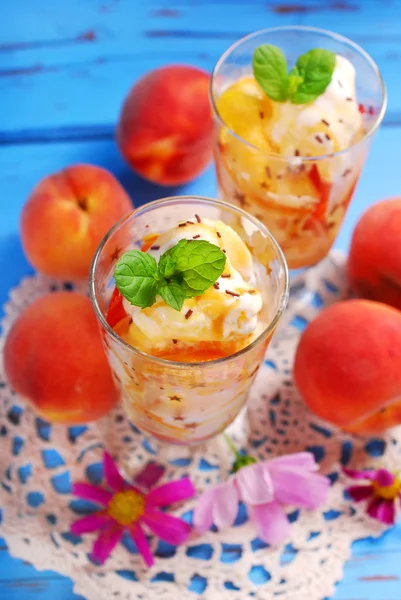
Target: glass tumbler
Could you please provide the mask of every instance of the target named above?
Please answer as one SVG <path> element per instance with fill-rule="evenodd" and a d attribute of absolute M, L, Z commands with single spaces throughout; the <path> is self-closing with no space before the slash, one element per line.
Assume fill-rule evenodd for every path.
<path fill-rule="evenodd" d="M 286 305 L 288 297 L 288 272 L 284 256 L 276 241 L 263 224 L 240 209 L 220 201 L 199 197 L 176 197 L 156 201 L 139 208 L 117 223 L 104 237 L 93 259 L 89 282 L 90 298 L 99 322 L 108 359 L 115 377 L 121 389 L 124 406 L 129 419 L 144 432 L 166 442 L 186 445 L 200 442 L 217 434 L 226 428 L 244 406 L 252 382 L 264 357 L 266 349 Z M 233 228 L 247 245 L 253 258 L 257 284 L 263 295 L 263 308 L 260 314 L 258 334 L 248 346 L 232 355 L 206 362 L 193 363 L 175 362 L 147 354 L 125 342 L 106 321 L 108 305 L 115 285 L 113 274 L 117 259 L 128 250 L 141 247 L 151 234 L 161 234 L 176 226 L 179 221 L 193 219 L 195 215 L 204 218 L 223 221 Z"/>
<path fill-rule="evenodd" d="M 220 59 L 214 69 L 211 82 L 211 99 L 215 126 L 214 151 L 220 198 L 241 207 L 255 216 L 267 226 L 283 249 L 290 270 L 311 266 L 325 257 L 335 240 L 365 162 L 372 139 L 384 116 L 386 107 L 386 90 L 377 65 L 364 50 L 346 38 L 331 32 L 303 26 L 287 26 L 260 31 L 243 38 L 230 47 Z M 320 156 L 299 156 L 297 149 L 292 157 L 264 152 L 232 131 L 219 114 L 218 99 L 227 88 L 244 76 L 252 75 L 252 57 L 256 48 L 263 44 L 272 44 L 282 48 L 291 69 L 299 56 L 313 48 L 324 48 L 344 56 L 352 63 L 356 71 L 356 93 L 360 111 L 363 115 L 363 131 L 358 139 L 348 147 L 340 151 Z M 260 119 L 265 119 L 269 116 L 259 112 Z"/>

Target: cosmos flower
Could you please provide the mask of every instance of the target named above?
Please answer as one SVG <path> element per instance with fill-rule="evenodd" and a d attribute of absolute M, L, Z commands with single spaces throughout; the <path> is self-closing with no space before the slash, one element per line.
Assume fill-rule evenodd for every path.
<path fill-rule="evenodd" d="M 132 485 L 124 480 L 111 456 L 105 451 L 103 458 L 103 467 L 107 485 L 110 490 L 88 483 L 75 483 L 72 487 L 72 493 L 81 498 L 100 505 L 101 509 L 72 523 L 71 532 L 76 535 L 97 531 L 101 531 L 92 548 L 92 559 L 102 565 L 120 541 L 126 530 L 135 543 L 147 566 L 151 566 L 154 562 L 145 533 L 146 530 L 170 544 L 177 545 L 185 542 L 190 532 L 190 524 L 161 510 L 162 507 L 191 498 L 196 491 L 192 483 L 188 478 L 168 482 L 157 487 L 153 487 L 162 475 L 164 469 L 158 465 L 150 463 L 136 475 Z"/>
<path fill-rule="evenodd" d="M 203 493 L 197 502 L 194 512 L 194 527 L 201 532 L 207 531 L 214 523 L 220 530 L 233 525 L 237 515 L 239 502 L 245 503 L 250 518 L 255 524 L 259 538 L 270 544 L 277 544 L 287 537 L 290 529 L 290 524 L 284 510 L 285 505 L 313 509 L 323 504 L 326 500 L 330 482 L 328 478 L 316 472 L 318 468 L 313 455 L 307 451 L 278 457 L 260 462 L 249 456 L 240 455 L 230 443 L 237 456 L 233 469 L 234 472 L 227 481 Z"/>
<path fill-rule="evenodd" d="M 352 499 L 357 502 L 368 500 L 366 510 L 367 514 L 376 519 L 386 524 L 395 524 L 396 506 L 401 501 L 401 480 L 399 476 L 383 468 L 376 470 L 355 470 L 344 468 L 343 471 L 349 478 L 359 481 L 364 481 L 364 483 L 350 486 L 346 490 Z"/>

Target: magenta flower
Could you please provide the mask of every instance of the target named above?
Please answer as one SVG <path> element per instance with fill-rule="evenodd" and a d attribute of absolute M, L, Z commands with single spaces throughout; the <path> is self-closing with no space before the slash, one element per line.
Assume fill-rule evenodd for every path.
<path fill-rule="evenodd" d="M 234 523 L 238 510 L 240 500 L 246 504 L 250 518 L 254 521 L 259 538 L 269 544 L 278 544 L 289 534 L 290 524 L 283 507 L 289 505 L 311 509 L 318 507 L 326 501 L 330 480 L 326 477 L 316 473 L 318 467 L 312 454 L 308 452 L 296 453 L 259 462 L 249 456 L 242 456 L 235 450 L 237 457 L 234 467 L 234 474 L 225 482 L 202 494 L 197 503 L 194 513 L 194 525 L 198 531 L 203 532 L 209 529 L 213 523 L 220 529 L 228 527 Z"/>
<path fill-rule="evenodd" d="M 195 489 L 189 478 L 169 482 L 149 490 L 161 477 L 163 470 L 161 466 L 150 463 L 137 474 L 132 485 L 124 480 L 111 456 L 104 451 L 103 463 L 105 478 L 110 491 L 89 483 L 75 483 L 72 487 L 72 493 L 80 498 L 102 505 L 102 510 L 75 521 L 71 526 L 71 533 L 79 535 L 100 530 L 100 534 L 94 543 L 91 556 L 94 561 L 103 564 L 121 539 L 124 531 L 128 531 L 147 566 L 152 566 L 154 561 L 145 535 L 144 528 L 168 543 L 174 545 L 182 544 L 187 538 L 190 532 L 190 525 L 180 519 L 161 511 L 160 508 L 192 497 L 195 493 Z"/>
<path fill-rule="evenodd" d="M 398 474 L 394 474 L 387 470 L 382 468 L 377 470 L 355 470 L 344 468 L 343 471 L 349 478 L 356 480 L 365 480 L 365 483 L 351 486 L 346 489 L 352 499 L 357 502 L 365 500 L 369 500 L 366 511 L 370 516 L 386 524 L 395 524 L 396 503 L 401 500 L 401 480 Z"/>

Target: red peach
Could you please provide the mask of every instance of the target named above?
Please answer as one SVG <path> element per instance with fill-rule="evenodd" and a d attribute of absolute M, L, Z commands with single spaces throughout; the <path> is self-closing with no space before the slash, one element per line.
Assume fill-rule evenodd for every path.
<path fill-rule="evenodd" d="M 4 350 L 4 363 L 7 380 L 15 391 L 29 401 L 37 412 L 47 420 L 72 424 L 82 423 L 100 418 L 110 410 L 118 399 L 119 395 L 114 383 L 104 350 L 96 318 L 88 298 L 75 292 L 57 292 L 40 297 L 24 310 L 14 324 L 7 338 Z"/>
<path fill-rule="evenodd" d="M 117 129 L 117 142 L 123 155 L 132 168 L 146 179 L 162 185 L 174 185 L 186 183 L 194 178 L 207 166 L 212 156 L 212 136 L 213 126 L 209 101 L 209 74 L 194 67 L 182 65 L 173 65 L 158 69 L 142 77 L 133 87 L 123 105 Z"/>
<path fill-rule="evenodd" d="M 21 220 L 21 232 L 23 248 L 28 259 L 35 268 L 47 275 L 70 280 L 85 280 L 88 276 L 90 264 L 99 242 L 109 229 L 122 217 L 132 210 L 130 198 L 116 179 L 107 170 L 91 165 L 75 165 L 44 178 L 35 188 L 23 209 Z"/>
<path fill-rule="evenodd" d="M 348 272 L 350 283 L 359 295 L 366 298 L 383 302 L 401 310 L 401 249 L 400 245 L 401 235 L 401 198 L 394 198 L 378 202 L 369 208 L 359 221 L 353 233 L 348 263 Z"/>
<path fill-rule="evenodd" d="M 348 431 L 368 433 L 376 432 L 401 423 L 401 312 L 384 304 L 365 300 L 350 300 L 337 303 L 327 308 L 308 326 L 303 334 L 297 350 L 294 366 L 294 379 L 297 387 L 308 407 L 320 417 Z"/>

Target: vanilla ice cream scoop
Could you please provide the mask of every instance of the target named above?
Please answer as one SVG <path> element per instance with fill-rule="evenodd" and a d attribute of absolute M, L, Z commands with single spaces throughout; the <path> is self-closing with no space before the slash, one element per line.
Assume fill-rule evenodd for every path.
<path fill-rule="evenodd" d="M 355 69 L 351 62 L 341 55 L 336 55 L 335 67 L 331 81 L 325 91 L 312 102 L 307 104 L 294 104 L 288 101 L 283 103 L 273 102 L 273 109 L 271 118 L 266 122 L 265 133 L 277 147 L 280 155 L 285 156 L 319 156 L 340 151 L 349 147 L 363 131 L 363 117 L 359 110 L 356 98 L 355 80 L 356 76 Z"/>
<path fill-rule="evenodd" d="M 153 306 L 143 309 L 132 305 L 124 298 L 124 309 L 132 318 L 128 334 L 130 344 L 153 354 L 175 346 L 177 343 L 193 345 L 208 343 L 231 342 L 230 347 L 235 350 L 245 346 L 258 326 L 258 315 L 262 308 L 262 295 L 256 287 L 256 280 L 252 256 L 244 242 L 232 228 L 220 221 L 194 219 L 181 223 L 158 237 L 148 252 L 158 260 L 160 256 L 183 239 L 198 239 L 205 240 L 221 248 L 226 254 L 227 259 L 224 271 L 220 278 L 202 295 L 184 300 L 183 309 L 179 312 L 167 305 L 159 296 Z"/>

